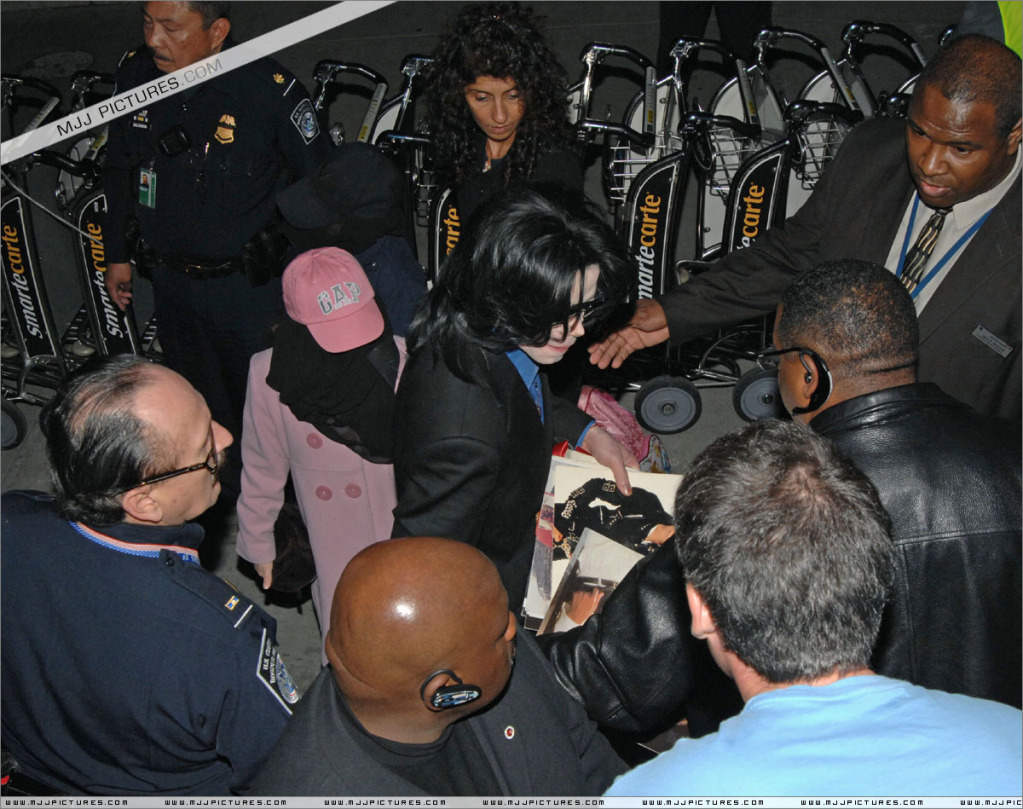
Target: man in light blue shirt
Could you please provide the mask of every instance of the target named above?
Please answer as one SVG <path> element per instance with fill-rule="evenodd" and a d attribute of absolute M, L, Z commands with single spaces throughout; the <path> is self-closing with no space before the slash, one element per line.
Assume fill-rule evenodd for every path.
<path fill-rule="evenodd" d="M 828 441 L 794 422 L 761 421 L 717 440 L 697 457 L 680 487 L 676 502 L 676 535 L 695 637 L 706 640 L 716 663 L 735 682 L 746 704 L 741 714 L 723 723 L 717 733 L 696 740 L 682 739 L 672 749 L 618 779 L 606 794 L 616 796 L 778 796 L 927 795 L 1020 796 L 1023 713 L 1003 704 L 923 688 L 874 674 L 868 667 L 893 569 L 890 521 L 869 481 Z"/>

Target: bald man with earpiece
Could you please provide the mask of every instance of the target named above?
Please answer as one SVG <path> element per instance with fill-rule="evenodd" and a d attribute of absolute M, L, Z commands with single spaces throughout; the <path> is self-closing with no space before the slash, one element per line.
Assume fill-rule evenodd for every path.
<path fill-rule="evenodd" d="M 278 745 L 253 784 L 253 794 L 382 796 L 459 795 L 508 796 L 599 795 L 626 768 L 580 705 L 567 694 L 531 637 L 520 633 L 495 565 L 483 554 L 469 545 L 445 539 L 416 537 L 376 543 L 352 558 L 335 591 L 325 649 L 329 663 L 303 698 Z"/>

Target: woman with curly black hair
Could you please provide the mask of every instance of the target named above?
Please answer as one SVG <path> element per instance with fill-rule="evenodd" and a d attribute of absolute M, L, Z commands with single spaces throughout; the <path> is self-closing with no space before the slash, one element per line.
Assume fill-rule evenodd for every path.
<path fill-rule="evenodd" d="M 466 222 L 482 201 L 506 187 L 528 181 L 548 183 L 579 191 L 584 187 L 581 161 L 569 147 L 567 112 L 567 75 L 539 32 L 539 20 L 531 9 L 507 2 L 464 7 L 434 53 L 428 79 L 433 162 L 442 183 L 455 185 L 461 221 Z"/>

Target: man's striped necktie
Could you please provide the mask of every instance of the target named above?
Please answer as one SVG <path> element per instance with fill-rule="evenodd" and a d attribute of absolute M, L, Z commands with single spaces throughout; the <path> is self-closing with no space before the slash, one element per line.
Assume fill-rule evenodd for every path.
<path fill-rule="evenodd" d="M 908 291 L 912 292 L 922 278 L 925 268 L 940 234 L 945 216 L 950 212 L 952 208 L 937 209 L 924 226 L 912 248 L 906 256 L 901 279 Z"/>

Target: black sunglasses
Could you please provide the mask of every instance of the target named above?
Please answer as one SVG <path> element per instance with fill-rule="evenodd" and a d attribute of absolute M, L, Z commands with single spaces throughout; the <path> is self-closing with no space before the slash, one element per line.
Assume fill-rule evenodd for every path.
<path fill-rule="evenodd" d="M 160 482 L 182 475 L 203 469 L 207 470 L 215 480 L 219 472 L 220 464 L 211 424 L 210 429 L 210 439 L 211 449 L 204 461 L 199 463 L 154 476 L 148 477 L 140 482 L 123 490 L 122 494 L 135 488 Z"/>
<path fill-rule="evenodd" d="M 559 323 L 566 323 L 572 325 L 583 319 L 588 315 L 591 315 L 607 303 L 607 299 L 599 296 L 591 300 L 572 306 L 568 311 L 564 319 Z"/>

